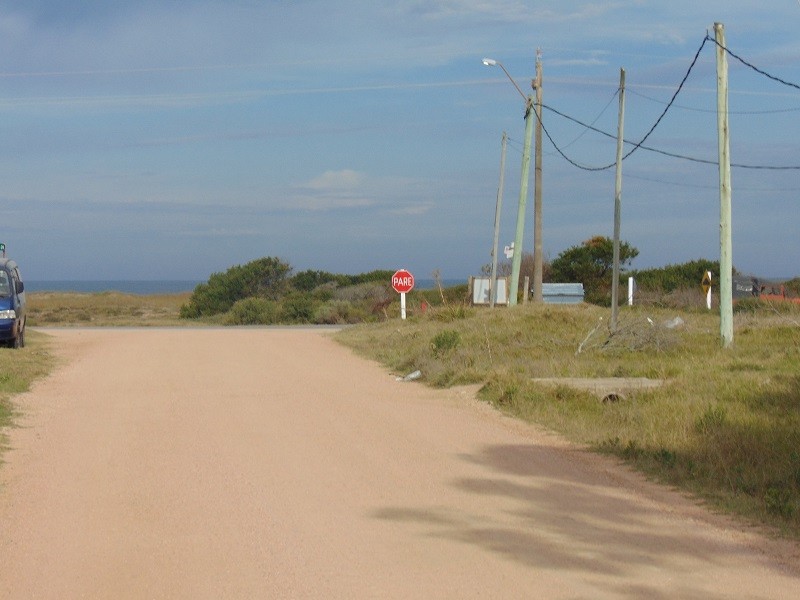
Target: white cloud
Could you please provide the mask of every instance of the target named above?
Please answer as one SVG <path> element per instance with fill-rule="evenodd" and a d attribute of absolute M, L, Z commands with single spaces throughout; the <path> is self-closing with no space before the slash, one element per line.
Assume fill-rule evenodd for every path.
<path fill-rule="evenodd" d="M 473 19 L 477 18 L 488 19 L 495 21 L 508 21 L 531 20 L 535 11 L 524 3 L 518 0 L 415 0 L 406 4 L 405 11 L 426 19 L 447 19 L 455 17 L 461 19 Z"/>
<path fill-rule="evenodd" d="M 342 195 L 321 195 L 317 196 L 305 195 L 295 196 L 285 208 L 298 210 L 317 211 L 325 211 L 341 209 L 347 209 L 364 208 L 372 206 L 376 203 L 368 198 Z"/>
<path fill-rule="evenodd" d="M 341 190 L 350 190 L 358 188 L 362 186 L 365 180 L 364 174 L 350 169 L 343 169 L 345 170 L 333 171 L 329 170 L 305 183 L 302 187 L 320 191 Z"/>
<path fill-rule="evenodd" d="M 351 169 L 329 170 L 294 188 L 301 192 L 296 194 L 282 207 L 292 210 L 301 210 L 322 211 L 342 209 L 364 208 L 375 205 L 375 201 L 369 198 L 368 192 L 364 189 L 367 178 L 365 174 Z"/>
<path fill-rule="evenodd" d="M 430 204 L 411 204 L 413 205 L 403 206 L 390 210 L 390 214 L 405 216 L 413 216 L 427 214 L 434 207 Z"/>

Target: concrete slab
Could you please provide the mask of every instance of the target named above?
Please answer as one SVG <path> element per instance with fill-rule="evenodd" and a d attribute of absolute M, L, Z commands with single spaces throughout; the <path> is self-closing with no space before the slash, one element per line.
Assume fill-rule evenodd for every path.
<path fill-rule="evenodd" d="M 663 380 L 656 380 L 640 377 L 642 378 L 534 378 L 533 382 L 554 387 L 559 386 L 565 386 L 581 390 L 592 392 L 605 402 L 610 401 L 616 401 L 625 398 L 627 392 L 638 390 L 655 389 L 664 384 Z"/>

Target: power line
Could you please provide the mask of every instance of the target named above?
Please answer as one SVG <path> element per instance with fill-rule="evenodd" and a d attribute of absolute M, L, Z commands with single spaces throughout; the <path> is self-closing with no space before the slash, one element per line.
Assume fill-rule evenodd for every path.
<path fill-rule="evenodd" d="M 729 114 L 744 115 L 781 114 L 779 113 L 800 112 L 800 107 L 790 108 L 765 110 L 751 111 L 729 111 Z M 707 109 L 687 106 L 674 103 L 673 107 L 689 111 L 704 113 L 716 113 L 716 109 Z M 631 94 L 656 103 L 664 105 L 668 103 L 633 90 L 629 87 L 625 90 Z"/>
<path fill-rule="evenodd" d="M 713 42 L 728 54 L 744 65 L 756 72 L 780 84 L 800 90 L 800 85 L 787 81 L 779 77 L 773 75 L 757 67 L 736 54 L 726 47 L 720 44 L 713 38 L 706 34 L 706 41 L 711 41 Z"/>
<path fill-rule="evenodd" d="M 592 121 L 591 126 L 594 126 L 597 121 L 602 117 L 613 101 L 617 97 L 619 93 L 619 89 L 616 89 L 607 103 L 599 113 L 596 118 Z M 587 133 L 591 130 L 586 128 L 583 132 L 576 137 L 570 142 L 564 145 L 563 148 L 567 148 L 576 142 L 580 139 Z"/>
<path fill-rule="evenodd" d="M 705 159 L 684 155 L 646 146 L 639 142 L 636 146 L 640 149 L 675 158 L 703 164 L 718 165 L 718 161 L 714 160 Z M 545 104 L 541 106 L 556 114 L 579 125 L 611 139 L 616 139 L 616 136 L 612 134 L 585 123 Z M 800 166 L 782 166 L 760 165 L 752 165 L 736 163 L 732 163 L 732 167 L 747 169 L 762 170 L 800 170 Z M 565 156 L 560 150 L 548 132 L 544 131 L 558 152 L 570 163 L 584 170 L 593 171 L 607 170 L 617 163 L 601 167 L 588 167 L 579 164 Z M 625 144 L 634 144 L 630 141 L 624 140 Z M 623 159 L 631 155 L 630 151 Z"/>
<path fill-rule="evenodd" d="M 659 117 L 640 141 L 635 143 L 627 140 L 622 140 L 627 144 L 633 144 L 633 148 L 622 157 L 624 161 L 640 148 L 646 150 L 674 158 L 704 164 L 718 166 L 718 161 L 698 158 L 645 146 L 644 143 L 658 126 L 671 108 L 675 105 L 675 101 L 696 64 L 701 52 L 709 40 L 717 44 L 716 40 L 706 34 L 683 78 Z M 557 144 L 549 132 L 540 121 L 543 130 L 558 154 L 568 162 L 577 168 L 588 171 L 601 171 L 609 169 L 615 166 L 616 162 L 600 167 L 592 167 L 581 164 L 567 156 Z M 800 90 L 800 86 L 772 75 L 763 70 L 758 68 L 729 50 L 721 46 L 730 55 L 753 70 L 777 82 Z M 594 127 L 596 120 L 591 124 L 587 124 L 544 104 L 541 106 L 589 130 L 596 132 L 612 139 L 617 139 L 614 135 Z M 800 166 L 752 165 L 732 162 L 731 167 L 755 170 L 800 170 Z"/>
<path fill-rule="evenodd" d="M 703 40 L 694 57 L 690 65 L 668 104 L 648 131 L 639 142 L 633 143 L 633 148 L 622 157 L 623 161 L 629 157 L 640 148 L 649 149 L 643 146 L 644 143 L 659 125 L 670 109 L 696 64 L 702 50 L 708 40 L 708 35 Z M 572 165 L 583 170 L 592 171 L 600 171 L 609 169 L 615 166 L 616 162 L 600 167 L 590 167 L 580 164 L 567 156 L 555 142 L 550 134 L 541 122 L 540 116 L 537 113 L 537 119 L 539 119 L 542 129 L 558 153 Z M 549 107 L 546 107 L 555 112 L 580 124 L 585 127 L 616 139 L 615 137 L 600 130 L 571 118 Z M 694 160 L 698 162 L 707 162 L 700 159 L 693 159 L 690 157 L 679 157 L 690 160 Z M 713 162 L 710 164 L 717 164 Z"/>

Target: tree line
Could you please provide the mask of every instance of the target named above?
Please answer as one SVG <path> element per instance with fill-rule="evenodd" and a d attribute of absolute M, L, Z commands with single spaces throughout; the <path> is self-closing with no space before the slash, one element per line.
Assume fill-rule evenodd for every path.
<path fill-rule="evenodd" d="M 211 275 L 207 282 L 198 285 L 181 311 L 181 317 L 187 319 L 204 318 L 235 325 L 289 323 L 341 324 L 376 320 L 387 317 L 386 307 L 397 298 L 390 285 L 392 270 L 377 270 L 355 275 L 337 274 L 319 270 L 306 270 L 295 273 L 289 263 L 277 257 L 265 257 Z M 719 262 L 699 259 L 680 264 L 645 270 L 634 270 L 629 267 L 640 251 L 622 240 L 619 251 L 621 280 L 633 275 L 641 297 L 656 303 L 678 305 L 697 305 L 701 291 L 700 282 L 706 271 L 712 271 L 712 281 L 719 281 Z M 613 242 L 609 237 L 595 236 L 580 244 L 567 248 L 552 260 L 544 261 L 543 278 L 545 282 L 583 283 L 586 302 L 610 306 L 613 268 Z M 420 304 L 434 305 L 469 301 L 466 285 L 446 290 L 414 291 Z M 521 281 L 533 275 L 533 256 L 524 254 L 521 265 Z M 800 295 L 800 277 L 784 283 L 789 294 Z M 507 274 L 511 264 L 503 263 L 499 274 Z M 481 269 L 488 274 L 488 264 Z"/>

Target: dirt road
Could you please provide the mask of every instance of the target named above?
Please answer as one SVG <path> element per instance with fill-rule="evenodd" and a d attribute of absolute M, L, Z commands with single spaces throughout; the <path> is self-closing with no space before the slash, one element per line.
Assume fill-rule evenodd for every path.
<path fill-rule="evenodd" d="M 430 390 L 419 384 L 398 382 L 378 366 L 358 358 L 319 332 L 294 330 L 68 330 L 52 332 L 63 362 L 53 375 L 19 399 L 22 427 L 10 431 L 10 449 L 0 470 L 0 597 L 13 599 L 208 598 L 606 598 L 787 599 L 800 597 L 800 556 L 795 545 L 764 540 L 711 515 L 676 494 L 650 484 L 607 459 L 582 452 L 545 433 L 503 417 L 474 398 L 474 390 Z"/>

